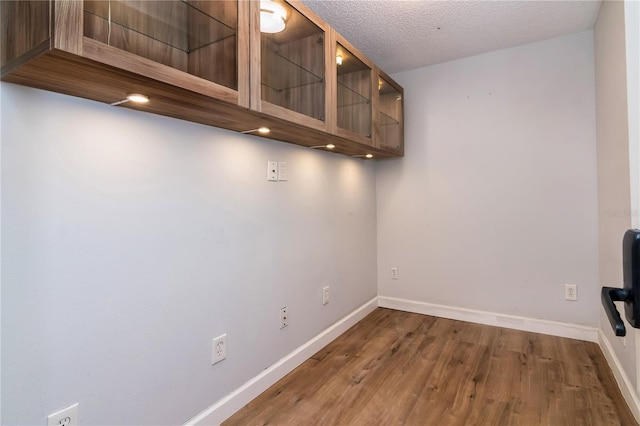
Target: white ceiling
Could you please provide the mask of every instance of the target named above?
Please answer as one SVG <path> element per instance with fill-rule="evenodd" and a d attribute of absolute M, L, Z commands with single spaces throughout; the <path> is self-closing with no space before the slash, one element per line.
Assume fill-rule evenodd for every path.
<path fill-rule="evenodd" d="M 583 31 L 592 28 L 600 8 L 601 0 L 563 1 L 475 1 L 389 0 L 303 0 L 304 3 L 382 69 L 389 73 L 403 71 L 510 47 Z"/>

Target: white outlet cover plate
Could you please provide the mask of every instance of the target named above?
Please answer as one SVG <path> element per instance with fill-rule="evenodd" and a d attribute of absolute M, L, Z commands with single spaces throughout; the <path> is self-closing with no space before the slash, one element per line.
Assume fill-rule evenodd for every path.
<path fill-rule="evenodd" d="M 288 309 L 287 307 L 283 307 L 280 312 L 280 327 L 281 329 L 288 326 Z"/>
<path fill-rule="evenodd" d="M 79 403 L 76 404 L 49 415 L 47 418 L 47 426 L 78 426 L 78 409 Z"/>
<path fill-rule="evenodd" d="M 212 364 L 215 364 L 225 359 L 227 355 L 227 343 L 226 339 L 228 335 L 226 333 L 213 339 L 212 352 Z"/>
<path fill-rule="evenodd" d="M 268 181 L 277 181 L 278 179 L 278 163 L 277 161 L 269 160 L 267 163 L 267 177 Z"/>
<path fill-rule="evenodd" d="M 577 285 L 571 284 L 565 284 L 565 300 L 572 301 L 576 301 L 578 300 L 577 289 Z"/>

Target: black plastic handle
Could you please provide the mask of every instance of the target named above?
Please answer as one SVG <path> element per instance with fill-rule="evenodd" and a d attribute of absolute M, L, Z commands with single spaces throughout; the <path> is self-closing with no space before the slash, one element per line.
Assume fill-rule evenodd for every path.
<path fill-rule="evenodd" d="M 622 288 L 602 287 L 601 295 L 601 299 L 611 325 L 615 331 L 616 336 L 626 336 L 626 329 L 623 321 L 613 301 L 626 301 L 631 297 L 630 292 Z"/>

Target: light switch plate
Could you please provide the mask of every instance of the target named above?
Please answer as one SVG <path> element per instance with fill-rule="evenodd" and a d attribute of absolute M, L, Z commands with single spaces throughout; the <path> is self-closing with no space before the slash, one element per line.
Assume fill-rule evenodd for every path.
<path fill-rule="evenodd" d="M 285 162 L 278 162 L 278 180 L 281 181 L 286 181 L 288 180 L 287 171 L 287 163 Z"/>

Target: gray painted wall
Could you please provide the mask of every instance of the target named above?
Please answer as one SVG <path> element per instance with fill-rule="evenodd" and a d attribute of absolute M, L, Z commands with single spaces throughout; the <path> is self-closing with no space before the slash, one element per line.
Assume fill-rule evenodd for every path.
<path fill-rule="evenodd" d="M 630 187 L 629 138 L 628 125 L 624 2 L 604 1 L 594 28 L 594 37 L 597 119 L 599 215 L 599 251 L 600 281 L 603 286 L 618 287 L 622 285 L 622 239 L 624 232 L 632 226 Z M 636 358 L 635 333 L 630 330 L 625 339 L 615 337 L 604 310 L 600 309 L 600 325 L 633 386 L 636 387 Z"/>
<path fill-rule="evenodd" d="M 375 177 L 373 163 L 79 99 L 2 83 L 2 424 L 25 425 L 46 424 L 46 415 L 79 401 L 80 424 L 137 425 L 174 425 L 183 423 L 376 295 Z M 266 182 L 266 160 L 287 161 L 289 182 Z M 228 359 L 211 366 L 212 338 L 228 332 Z M 279 309 L 289 307 L 290 326 L 279 330 Z M 322 286 L 331 285 L 331 303 L 322 306 Z"/>
<path fill-rule="evenodd" d="M 598 325 L 599 300 L 594 78 L 592 31 L 580 33 L 393 75 L 405 89 L 406 129 L 406 157 L 377 164 L 378 285 L 379 295 L 477 310 L 592 326 Z M 578 302 L 564 300 L 564 283 L 578 284 Z M 389 271 L 392 266 L 398 266 L 400 279 L 391 281 Z"/>

